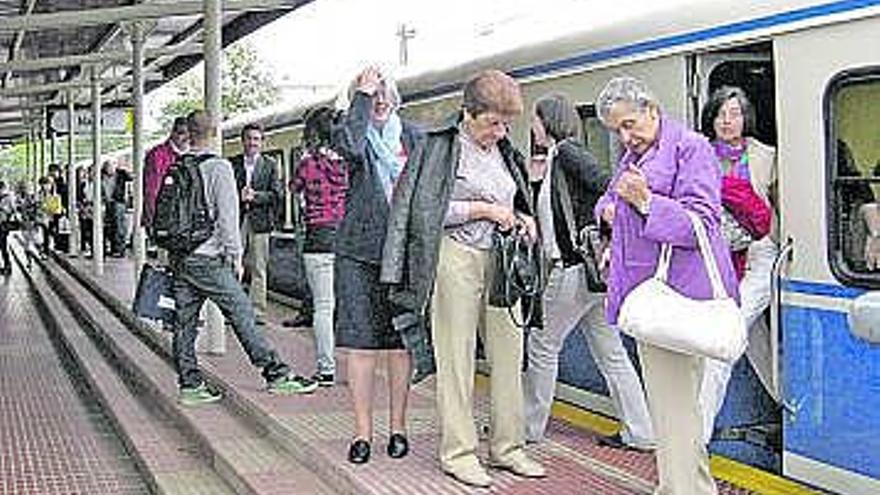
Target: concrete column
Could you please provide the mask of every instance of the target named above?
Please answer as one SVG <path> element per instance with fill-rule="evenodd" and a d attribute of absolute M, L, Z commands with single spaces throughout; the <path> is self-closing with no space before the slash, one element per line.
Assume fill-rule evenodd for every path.
<path fill-rule="evenodd" d="M 222 156 L 222 143 L 220 126 L 222 113 L 221 104 L 221 68 L 222 46 L 221 42 L 222 20 L 222 0 L 204 0 L 204 33 L 205 91 L 204 98 L 206 111 L 216 132 L 212 140 L 213 151 Z M 221 354 L 226 352 L 225 329 L 224 318 L 216 305 L 209 301 L 205 304 L 203 313 L 206 323 L 205 329 L 201 332 L 197 348 L 212 353 Z"/>
<path fill-rule="evenodd" d="M 139 279 L 140 272 L 146 260 L 146 246 L 145 233 L 141 223 L 144 200 L 143 187 L 143 177 L 145 153 L 144 148 L 143 123 L 144 111 L 144 79 L 143 75 L 144 45 L 144 28 L 142 23 L 135 21 L 131 26 L 132 60 L 133 131 L 132 150 L 132 160 L 134 179 L 133 247 L 135 262 L 135 280 Z"/>
<path fill-rule="evenodd" d="M 101 147 L 102 130 L 101 99 L 101 87 L 98 68 L 94 66 L 90 67 L 92 110 L 92 153 L 94 178 L 93 185 L 93 269 L 96 275 L 101 276 L 104 272 L 104 231 L 103 227 L 104 211 L 102 200 Z"/>
<path fill-rule="evenodd" d="M 80 245 L 80 232 L 78 200 L 77 196 L 78 186 L 77 175 L 75 167 L 75 143 L 76 123 L 75 114 L 74 95 L 73 91 L 67 91 L 67 112 L 68 126 L 67 147 L 68 151 L 67 156 L 68 186 L 68 200 L 69 208 L 68 213 L 71 229 L 69 252 L 70 256 L 78 256 Z"/>

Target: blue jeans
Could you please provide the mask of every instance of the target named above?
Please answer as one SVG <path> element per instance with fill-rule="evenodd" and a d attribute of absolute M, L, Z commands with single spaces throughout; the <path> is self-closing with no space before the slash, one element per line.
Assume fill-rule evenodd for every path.
<path fill-rule="evenodd" d="M 198 367 L 195 349 L 195 341 L 198 334 L 197 320 L 199 312 L 206 299 L 210 298 L 219 308 L 232 327 L 251 363 L 262 370 L 262 376 L 269 383 L 288 374 L 290 370 L 287 364 L 280 360 L 263 336 L 255 330 L 255 315 L 253 306 L 234 274 L 232 267 L 220 257 L 210 257 L 199 255 L 190 255 L 184 259 L 173 262 L 172 266 L 175 276 L 174 284 L 176 315 L 174 325 L 173 352 L 180 387 L 196 387 L 202 383 L 203 378 Z"/>

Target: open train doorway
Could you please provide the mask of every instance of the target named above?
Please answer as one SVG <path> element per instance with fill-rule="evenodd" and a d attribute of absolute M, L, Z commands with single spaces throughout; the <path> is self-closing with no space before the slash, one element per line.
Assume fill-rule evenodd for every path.
<path fill-rule="evenodd" d="M 770 307 L 750 330 L 749 352 L 734 367 L 721 410 L 717 415 L 710 450 L 728 457 L 738 459 L 774 472 L 781 472 L 782 423 L 778 377 L 778 344 L 778 326 L 771 317 L 777 310 Z M 697 54 L 689 62 L 690 70 L 691 120 L 697 130 L 701 128 L 702 110 L 714 91 L 724 86 L 737 86 L 745 92 L 755 111 L 755 127 L 745 136 L 775 148 L 777 141 L 777 132 L 775 80 L 772 42 L 762 42 Z M 767 286 L 769 291 L 771 275 L 767 275 Z"/>

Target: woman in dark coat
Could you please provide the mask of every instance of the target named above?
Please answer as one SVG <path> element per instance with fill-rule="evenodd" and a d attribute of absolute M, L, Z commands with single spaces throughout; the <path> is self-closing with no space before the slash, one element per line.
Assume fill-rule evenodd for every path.
<path fill-rule="evenodd" d="M 398 334 L 392 327 L 392 314 L 387 287 L 380 284 L 379 276 L 390 201 L 394 187 L 408 159 L 413 155 L 421 134 L 397 115 L 400 97 L 393 80 L 382 75 L 378 69 L 370 67 L 359 74 L 352 86 L 350 106 L 344 124 L 336 132 L 334 143 L 349 165 L 349 188 L 346 195 L 345 215 L 337 231 L 334 288 L 338 303 L 335 308 L 336 341 L 338 347 L 349 349 L 348 364 L 348 381 L 352 394 L 355 417 L 355 437 L 350 446 L 348 457 L 351 462 L 361 464 L 368 461 L 371 453 L 373 384 L 376 361 L 383 354 L 387 354 L 390 404 L 390 436 L 386 451 L 391 457 L 400 458 L 408 453 L 405 417 L 411 370 L 410 358 Z"/>

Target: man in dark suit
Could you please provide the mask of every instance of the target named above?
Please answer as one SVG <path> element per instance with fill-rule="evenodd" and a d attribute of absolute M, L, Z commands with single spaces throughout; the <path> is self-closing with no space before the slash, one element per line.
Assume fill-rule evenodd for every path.
<path fill-rule="evenodd" d="M 239 193 L 242 233 L 245 255 L 245 267 L 250 275 L 249 292 L 256 311 L 258 325 L 264 322 L 267 306 L 267 268 L 269 253 L 269 237 L 275 225 L 276 214 L 282 197 L 282 184 L 278 177 L 278 165 L 274 160 L 261 154 L 264 135 L 261 127 L 256 124 L 248 124 L 243 127 L 241 134 L 243 153 L 232 161 Z"/>

